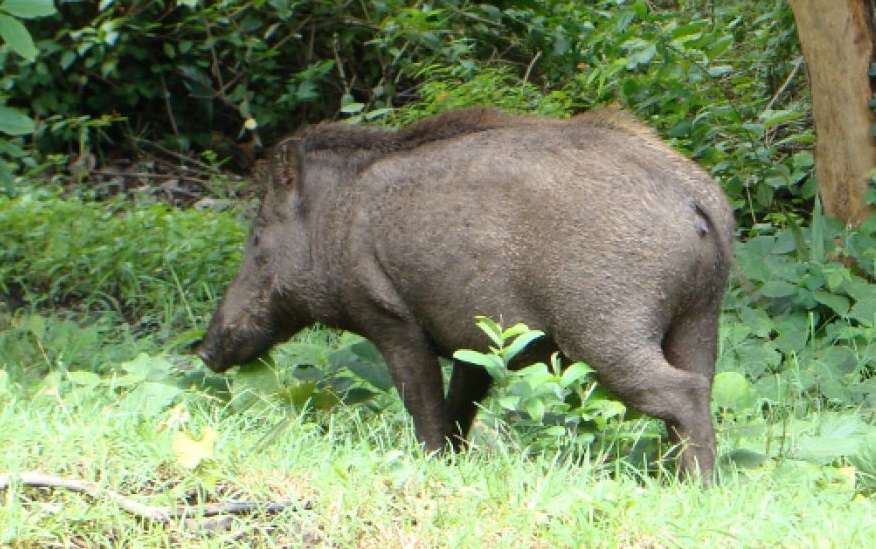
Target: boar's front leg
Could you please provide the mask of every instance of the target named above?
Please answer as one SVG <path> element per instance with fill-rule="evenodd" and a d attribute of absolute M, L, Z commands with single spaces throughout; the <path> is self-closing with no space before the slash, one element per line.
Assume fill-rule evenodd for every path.
<path fill-rule="evenodd" d="M 442 375 L 437 356 L 429 340 L 418 326 L 412 326 L 405 324 L 375 330 L 376 336 L 371 338 L 380 351 L 386 363 L 394 383 L 403 400 L 405 407 L 413 418 L 418 438 L 428 452 L 443 450 L 452 439 L 453 432 L 451 420 L 445 404 Z"/>

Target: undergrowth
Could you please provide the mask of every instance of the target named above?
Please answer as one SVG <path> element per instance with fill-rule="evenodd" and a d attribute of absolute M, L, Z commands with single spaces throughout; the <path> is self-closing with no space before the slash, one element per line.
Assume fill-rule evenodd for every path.
<path fill-rule="evenodd" d="M 99 202 L 75 196 L 63 196 L 58 188 L 40 186 L 21 193 L 17 198 L 0 198 L 0 292 L 11 307 L 24 306 L 30 310 L 60 310 L 77 314 L 85 318 L 108 314 L 124 319 L 139 333 L 162 331 L 165 337 L 194 329 L 209 310 L 217 293 L 232 276 L 241 255 L 246 228 L 233 212 L 209 212 L 193 210 L 173 210 L 162 204 L 136 204 L 119 197 Z"/>

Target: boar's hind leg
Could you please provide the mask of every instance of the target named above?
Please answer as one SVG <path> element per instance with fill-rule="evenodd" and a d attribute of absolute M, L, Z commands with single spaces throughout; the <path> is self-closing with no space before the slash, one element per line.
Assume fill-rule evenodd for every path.
<path fill-rule="evenodd" d="M 675 322 L 666 336 L 663 343 L 664 354 L 669 363 L 677 368 L 699 376 L 708 381 L 709 393 L 706 397 L 711 397 L 711 384 L 713 379 L 717 354 L 718 320 L 719 316 L 720 300 L 716 298 L 715 303 L 701 309 L 691 308 L 688 314 Z M 715 442 L 710 411 L 698 415 L 691 420 L 697 422 L 696 431 L 703 433 L 703 447 L 682 455 L 682 465 L 685 470 L 693 471 L 697 464 L 704 475 L 710 474 L 713 466 Z M 674 444 L 684 443 L 689 436 L 682 425 L 667 420 L 667 429 Z M 697 458 L 698 463 L 692 463 L 693 456 Z M 714 479 L 703 476 L 706 482 Z"/>
<path fill-rule="evenodd" d="M 452 374 L 447 395 L 447 407 L 451 423 L 454 428 L 455 436 L 452 442 L 454 448 L 458 450 L 465 446 L 466 437 L 477 412 L 477 404 L 486 397 L 493 379 L 486 370 L 479 366 L 454 361 Z"/>
<path fill-rule="evenodd" d="M 380 338 L 372 340 L 381 352 L 389 370 L 394 383 L 403 400 L 405 407 L 413 418 L 417 436 L 427 452 L 439 451 L 445 448 L 452 437 L 451 423 L 445 404 L 442 375 L 437 356 L 425 335 L 417 328 L 410 329 L 395 327 L 394 329 L 382 330 Z"/>
<path fill-rule="evenodd" d="M 710 408 L 711 378 L 699 371 L 688 371 L 675 367 L 668 362 L 659 346 L 655 345 L 638 351 L 602 367 L 596 365 L 600 380 L 626 403 L 637 410 L 665 421 L 673 441 L 684 441 L 685 447 L 681 456 L 681 469 L 693 478 L 701 478 L 706 484 L 710 483 L 714 462 L 714 435 L 711 421 Z"/>

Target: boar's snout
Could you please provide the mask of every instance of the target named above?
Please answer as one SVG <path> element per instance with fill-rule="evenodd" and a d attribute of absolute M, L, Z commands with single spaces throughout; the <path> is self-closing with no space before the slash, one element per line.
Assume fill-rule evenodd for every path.
<path fill-rule="evenodd" d="M 196 354 L 198 355 L 208 368 L 214 371 L 219 371 L 216 364 L 213 354 L 202 345 L 204 344 L 200 344 L 195 350 Z"/>
<path fill-rule="evenodd" d="M 255 360 L 268 352 L 273 344 L 277 342 L 272 330 L 268 327 L 252 326 L 248 324 L 230 323 L 226 321 L 226 316 L 220 308 L 215 315 L 202 342 L 196 347 L 195 352 L 210 370 L 221 373 L 234 366 L 246 364 Z"/>
<path fill-rule="evenodd" d="M 234 345 L 227 349 L 222 343 L 211 345 L 209 338 L 196 349 L 196 353 L 210 370 L 220 373 L 225 371 L 234 366 L 248 363 L 254 360 L 263 354 L 266 350 L 260 345 L 250 345 L 246 344 Z"/>
<path fill-rule="evenodd" d="M 208 341 L 202 341 L 195 350 L 195 352 L 209 369 L 216 372 L 222 372 L 228 369 L 232 364 L 223 364 L 222 359 L 220 361 L 221 353 L 215 349 L 215 345 L 208 345 Z"/>

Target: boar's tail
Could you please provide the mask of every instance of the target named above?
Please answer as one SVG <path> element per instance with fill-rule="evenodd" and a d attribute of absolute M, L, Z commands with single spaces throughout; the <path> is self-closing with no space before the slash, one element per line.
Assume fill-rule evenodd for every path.
<path fill-rule="evenodd" d="M 758 290 L 756 286 L 743 272 L 735 261 L 733 253 L 733 237 L 735 230 L 735 223 L 729 213 L 724 217 L 726 221 L 723 225 L 716 221 L 716 217 L 722 218 L 713 214 L 706 206 L 697 200 L 693 200 L 691 206 L 704 224 L 697 224 L 697 231 L 704 237 L 710 232 L 714 235 L 718 253 L 719 260 L 736 279 L 746 294 L 752 297 L 758 295 Z"/>
<path fill-rule="evenodd" d="M 732 270 L 741 280 L 745 279 L 735 262 L 732 249 L 734 226 L 733 220 L 726 215 L 716 215 L 699 200 L 691 200 L 691 206 L 699 219 L 696 225 L 697 232 L 704 237 L 711 233 L 713 235 L 718 254 L 718 258 L 721 263 L 728 271 Z"/>

